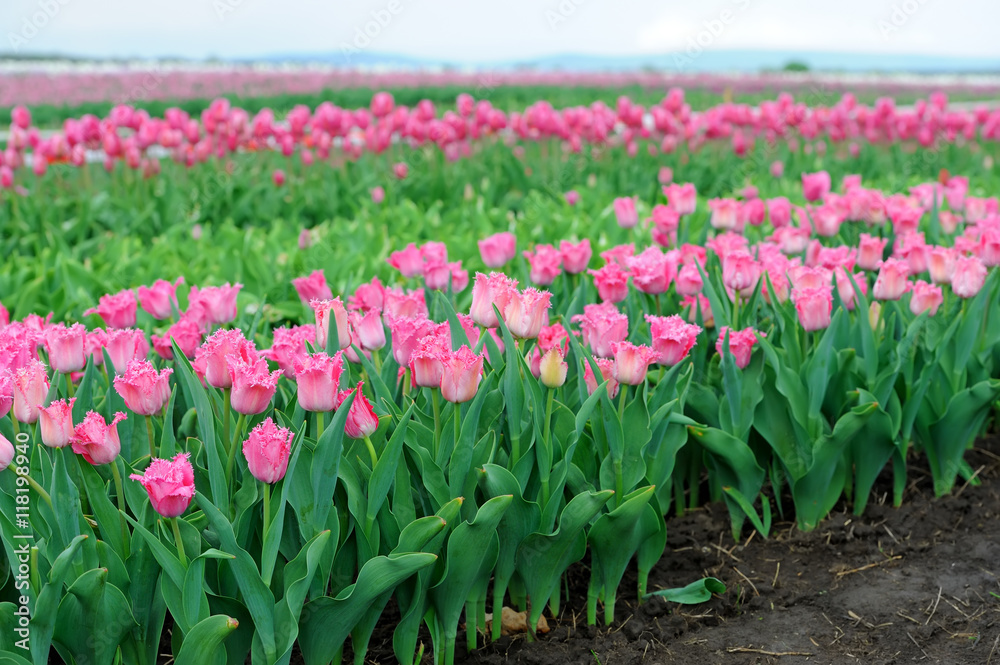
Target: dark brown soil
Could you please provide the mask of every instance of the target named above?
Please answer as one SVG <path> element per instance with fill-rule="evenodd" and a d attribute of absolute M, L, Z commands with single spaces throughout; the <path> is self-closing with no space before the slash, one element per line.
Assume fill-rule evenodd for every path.
<path fill-rule="evenodd" d="M 700 606 L 682 606 L 657 598 L 638 606 L 626 590 L 635 588 L 634 572 L 626 576 L 617 601 L 618 623 L 610 627 L 586 627 L 584 605 L 589 572 L 583 564 L 570 570 L 570 599 L 560 617 L 548 621 L 553 630 L 534 644 L 519 636 L 507 637 L 467 655 L 460 646 L 455 662 L 464 664 L 605 665 L 680 663 L 687 665 L 798 665 L 803 663 L 885 665 L 916 662 L 961 665 L 1000 664 L 1000 440 L 992 438 L 967 456 L 983 485 L 956 488 L 952 496 L 934 500 L 929 479 L 917 463 L 909 468 L 914 478 L 899 509 L 883 496 L 890 486 L 884 482 L 863 517 L 857 518 L 843 507 L 811 533 L 801 533 L 790 523 L 776 525 L 769 540 L 754 536 L 736 544 L 731 538 L 725 508 L 717 503 L 669 521 L 668 552 L 651 574 L 650 589 L 682 586 L 707 575 L 725 582 L 727 592 Z M 390 621 L 374 637 L 367 662 L 393 664 Z"/>

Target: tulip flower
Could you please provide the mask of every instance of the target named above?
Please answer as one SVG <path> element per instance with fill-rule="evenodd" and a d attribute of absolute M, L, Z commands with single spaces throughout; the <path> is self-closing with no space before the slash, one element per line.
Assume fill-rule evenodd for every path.
<path fill-rule="evenodd" d="M 525 250 L 521 253 L 528 261 L 531 267 L 529 277 L 532 283 L 542 286 L 550 285 L 561 273 L 562 253 L 551 245 L 542 244 L 535 247 L 534 251 Z"/>
<path fill-rule="evenodd" d="M 760 278 L 761 266 L 748 251 L 738 250 L 728 254 L 723 261 L 723 283 L 729 289 L 745 296 L 752 292 Z"/>
<path fill-rule="evenodd" d="M 349 437 L 355 439 L 367 439 L 378 429 L 379 419 L 372 406 L 362 391 L 363 382 L 360 380 L 356 388 L 339 393 L 338 409 L 351 394 L 355 393 L 345 424 L 345 434 Z M 369 449 L 373 456 L 373 463 L 376 462 L 373 449 Z"/>
<path fill-rule="evenodd" d="M 406 278 L 410 278 L 422 275 L 424 259 L 419 250 L 414 243 L 410 243 L 402 250 L 392 252 L 387 260 L 390 266 L 396 269 Z"/>
<path fill-rule="evenodd" d="M 616 303 L 625 300 L 628 294 L 628 282 L 630 274 L 617 263 L 612 262 L 597 270 L 589 270 L 588 273 L 594 277 L 594 282 L 601 300 L 608 303 Z"/>
<path fill-rule="evenodd" d="M 61 448 L 67 446 L 73 437 L 74 427 L 72 420 L 72 410 L 76 397 L 68 400 L 59 400 L 51 402 L 47 407 L 39 407 L 39 425 L 42 443 L 50 448 Z"/>
<path fill-rule="evenodd" d="M 376 186 L 370 191 L 371 200 L 377 205 L 381 204 L 385 198 L 385 189 L 381 186 Z"/>
<path fill-rule="evenodd" d="M 613 399 L 618 395 L 619 389 L 619 383 L 614 377 L 614 360 L 602 358 L 597 358 L 595 361 L 602 375 L 601 382 L 608 381 L 607 388 L 609 398 Z M 584 362 L 584 381 L 588 390 L 588 394 L 592 394 L 598 388 L 599 384 L 593 373 L 591 366 L 589 362 Z"/>
<path fill-rule="evenodd" d="M 338 351 L 333 358 L 322 352 L 307 356 L 295 362 L 295 378 L 297 385 L 297 397 L 298 403 L 305 411 L 314 412 L 329 412 L 335 410 L 340 379 L 343 369 L 342 351 Z"/>
<path fill-rule="evenodd" d="M 483 261 L 486 266 L 492 268 L 498 268 L 503 266 L 516 256 L 516 239 L 513 233 L 505 232 L 501 232 L 488 237 L 482 240 L 478 241 L 479 250 Z"/>
<path fill-rule="evenodd" d="M 564 197 L 566 202 L 571 206 L 575 206 L 579 202 L 580 198 L 580 194 L 575 190 L 570 190 L 565 193 Z"/>
<path fill-rule="evenodd" d="M 371 282 L 359 285 L 354 294 L 348 297 L 348 309 L 359 311 L 375 310 L 381 312 L 383 308 L 385 295 L 385 287 L 377 277 L 374 277 Z"/>
<path fill-rule="evenodd" d="M 125 372 L 116 376 L 113 381 L 116 392 L 122 397 L 127 407 L 137 414 L 147 416 L 155 415 L 161 411 L 170 399 L 169 375 L 174 371 L 170 368 L 166 368 L 158 372 L 148 360 L 136 358 L 129 363 Z"/>
<path fill-rule="evenodd" d="M 753 328 L 749 328 L 739 331 L 733 331 L 727 326 L 723 326 L 719 331 L 719 337 L 716 344 L 717 353 L 723 354 L 724 342 L 727 332 L 729 335 L 729 344 L 730 352 L 734 359 L 736 366 L 741 369 L 745 368 L 750 362 L 754 344 L 758 341 L 757 333 Z"/>
<path fill-rule="evenodd" d="M 331 300 L 333 296 L 324 276 L 324 271 L 320 269 L 312 272 L 309 276 L 296 278 L 291 280 L 302 302 L 307 305 L 313 300 Z"/>
<path fill-rule="evenodd" d="M 831 186 L 831 179 L 829 173 L 824 170 L 819 172 L 810 174 L 806 173 L 801 174 L 802 180 L 803 194 L 806 200 L 812 202 L 821 200 L 830 192 Z"/>
<path fill-rule="evenodd" d="M 268 408 L 276 390 L 277 383 L 282 373 L 281 371 L 270 372 L 266 361 L 262 358 L 252 359 L 246 359 L 240 355 L 230 354 L 227 359 L 232 382 L 232 386 L 230 398 L 232 409 L 239 413 L 246 415 L 252 415 L 264 412 Z"/>
<path fill-rule="evenodd" d="M 592 353 L 598 358 L 610 358 L 613 354 L 610 344 L 626 340 L 628 333 L 628 319 L 626 315 L 619 312 L 613 303 L 606 302 L 601 304 L 592 304 L 584 305 L 584 315 L 576 315 L 572 318 L 572 322 L 579 322 L 584 343 L 590 347 Z"/>
<path fill-rule="evenodd" d="M 205 340 L 203 344 L 197 348 L 195 355 L 196 363 L 204 363 L 204 379 L 207 384 L 220 389 L 227 389 L 232 387 L 232 379 L 229 370 L 229 355 L 239 355 L 244 361 L 249 362 L 256 359 L 257 353 L 254 343 L 246 339 L 241 329 L 219 329 Z"/>
<path fill-rule="evenodd" d="M 884 250 L 888 240 L 887 238 L 878 238 L 862 232 L 860 239 L 857 256 L 857 264 L 860 268 L 873 271 L 878 269 L 882 263 Z"/>
<path fill-rule="evenodd" d="M 398 289 L 386 288 L 383 293 L 383 299 L 384 303 L 382 313 L 387 323 L 392 318 L 427 318 L 428 312 L 423 289 L 417 289 L 409 293 L 404 293 Z"/>
<path fill-rule="evenodd" d="M 633 284 L 638 291 L 653 295 L 665 293 L 676 276 L 678 255 L 676 251 L 664 253 L 657 247 L 649 247 L 637 256 L 630 257 L 626 260 L 627 266 L 631 275 Z"/>
<path fill-rule="evenodd" d="M 194 471 L 189 459 L 190 453 L 178 453 L 172 460 L 154 458 L 143 474 L 131 474 L 128 478 L 140 482 L 147 492 L 153 509 L 162 516 L 169 519 L 183 515 L 195 494 Z"/>
<path fill-rule="evenodd" d="M 911 291 L 910 310 L 915 315 L 919 315 L 925 311 L 929 311 L 929 316 L 934 316 L 940 306 L 943 302 L 943 295 L 941 287 L 926 282 L 922 280 L 918 280 L 913 285 Z"/>
<path fill-rule="evenodd" d="M 880 300 L 898 300 L 906 292 L 908 285 L 907 277 L 910 271 L 909 265 L 903 261 L 890 258 L 883 262 L 872 290 L 873 298 Z"/>
<path fill-rule="evenodd" d="M 108 328 L 129 328 L 135 326 L 137 306 L 135 296 L 131 290 L 124 290 L 118 293 L 101 296 L 98 307 L 89 309 L 84 312 L 84 316 L 96 313 L 100 316 Z"/>
<path fill-rule="evenodd" d="M 278 427 L 269 416 L 252 430 L 243 444 L 242 450 L 247 462 L 249 471 L 254 478 L 268 485 L 278 482 L 285 476 L 290 455 L 291 443 L 295 435 L 289 429 Z"/>
<path fill-rule="evenodd" d="M 652 341 L 652 347 L 658 355 L 656 362 L 662 365 L 671 366 L 675 365 L 687 357 L 695 344 L 698 336 L 702 331 L 701 327 L 684 321 L 679 315 L 664 317 L 646 315 L 645 319 L 649 322 Z"/>
<path fill-rule="evenodd" d="M 928 265 L 928 269 L 932 282 L 936 284 L 947 284 L 951 282 L 952 275 L 954 271 L 957 255 L 953 248 L 941 247 L 935 247 L 930 250 Z"/>
<path fill-rule="evenodd" d="M 697 203 L 697 193 L 695 187 L 692 183 L 686 183 L 682 185 L 678 184 L 672 184 L 662 187 L 663 192 L 668 200 L 668 205 L 681 215 L 691 214 L 695 212 Z"/>
<path fill-rule="evenodd" d="M 403 368 L 410 366 L 411 357 L 416 348 L 419 341 L 426 335 L 432 332 L 435 324 L 422 317 L 418 318 L 402 317 L 398 318 L 390 318 L 388 322 L 392 341 L 391 347 L 395 361 Z"/>
<path fill-rule="evenodd" d="M 176 341 L 183 354 L 189 358 L 194 356 L 202 337 L 201 326 L 193 319 L 182 314 L 182 318 L 172 325 L 163 336 L 151 335 L 152 347 L 158 355 L 168 360 L 173 359 L 173 348 L 170 340 Z"/>
<path fill-rule="evenodd" d="M 174 283 L 159 278 L 151 287 L 141 286 L 137 288 L 139 303 L 142 308 L 156 319 L 166 319 L 171 317 L 175 309 L 179 310 L 178 301 L 176 295 L 176 289 L 185 279 L 181 277 Z"/>
<path fill-rule="evenodd" d="M 832 309 L 832 286 L 828 285 L 793 289 L 792 297 L 798 317 L 803 329 L 810 332 L 827 328 L 830 324 Z"/>
<path fill-rule="evenodd" d="M 542 327 L 547 321 L 547 313 L 550 306 L 552 293 L 531 288 L 527 288 L 522 292 L 512 291 L 503 312 L 504 321 L 513 336 L 522 339 L 532 339 L 537 337 Z"/>
<path fill-rule="evenodd" d="M 650 347 L 643 345 L 635 345 L 627 341 L 611 343 L 611 347 L 614 357 L 613 375 L 618 384 L 629 385 L 639 385 L 645 380 L 649 364 L 655 363 L 660 354 Z"/>
<path fill-rule="evenodd" d="M 539 370 L 538 377 L 544 386 L 554 389 L 560 387 L 565 383 L 568 371 L 568 364 L 564 359 L 564 355 L 559 347 L 554 347 L 545 352 L 541 357 L 539 364 Z"/>
<path fill-rule="evenodd" d="M 0 371 L 0 419 L 8 414 L 12 407 L 14 398 L 13 391 L 13 386 L 12 373 L 9 371 Z"/>
<path fill-rule="evenodd" d="M 48 352 L 48 357 L 50 366 L 61 373 L 67 374 L 81 370 L 86 366 L 86 328 L 81 324 L 77 323 L 68 327 L 62 324 L 58 324 L 50 327 L 45 331 L 45 341 Z"/>
<path fill-rule="evenodd" d="M 613 202 L 613 209 L 619 226 L 623 228 L 632 228 L 636 226 L 638 222 L 638 214 L 636 210 L 636 202 L 634 198 L 628 197 L 618 197 Z"/>
<path fill-rule="evenodd" d="M 738 201 L 731 199 L 710 199 L 708 205 L 712 212 L 710 220 L 710 224 L 713 228 L 723 230 L 737 230 L 741 229 L 740 218 L 741 207 Z"/>
<path fill-rule="evenodd" d="M 314 300 L 309 303 L 314 312 L 316 329 L 316 344 L 323 349 L 327 348 L 330 329 L 330 317 L 332 312 L 337 328 L 339 350 L 350 346 L 351 340 L 349 321 L 346 310 L 338 296 L 330 300 Z"/>
<path fill-rule="evenodd" d="M 481 273 L 477 273 L 474 280 L 470 313 L 473 320 L 478 324 L 487 328 L 495 328 L 499 326 L 499 321 L 493 308 L 494 304 L 502 317 L 509 302 L 516 292 L 517 280 L 513 280 L 502 273 L 491 272 L 488 276 Z"/>
<path fill-rule="evenodd" d="M 367 351 L 379 350 L 386 345 L 386 339 L 385 330 L 380 312 L 372 309 L 363 314 L 356 312 L 349 312 L 348 316 L 351 327 L 357 334 L 360 348 Z"/>
<path fill-rule="evenodd" d="M 27 424 L 35 423 L 39 416 L 39 405 L 44 404 L 49 388 L 49 383 L 44 364 L 37 360 L 31 359 L 23 366 L 13 371 L 13 416 L 17 421 Z"/>
<path fill-rule="evenodd" d="M 972 298 L 983 288 L 987 274 L 987 268 L 980 259 L 974 256 L 960 257 L 956 259 L 951 281 L 952 291 L 961 298 Z"/>
<path fill-rule="evenodd" d="M 767 204 L 768 217 L 771 224 L 775 229 L 789 226 L 791 222 L 791 202 L 785 197 L 777 197 L 768 199 Z"/>
<path fill-rule="evenodd" d="M 560 241 L 559 251 L 563 267 L 568 274 L 578 274 L 586 271 L 590 260 L 592 256 L 592 251 L 589 239 L 584 239 L 575 244 L 565 240 Z"/>
<path fill-rule="evenodd" d="M 89 411 L 82 422 L 75 427 L 71 440 L 73 453 L 82 455 L 86 461 L 92 465 L 111 464 L 120 453 L 121 446 L 116 424 L 128 418 L 124 412 L 117 412 L 108 424 L 101 415 L 94 411 Z"/>
<path fill-rule="evenodd" d="M 4 470 L 11 465 L 15 456 L 15 449 L 12 443 L 0 433 L 0 471 Z"/>
<path fill-rule="evenodd" d="M 234 285 L 227 283 L 218 287 L 205 287 L 200 290 L 196 286 L 192 286 L 189 295 L 189 311 L 193 317 L 208 325 L 219 325 L 231 322 L 237 318 L 237 296 L 243 285 L 238 283 Z M 200 314 L 200 319 L 195 315 L 195 311 Z"/>
<path fill-rule="evenodd" d="M 481 380 L 484 361 L 484 356 L 475 354 L 468 346 L 464 345 L 456 351 L 444 354 L 442 360 L 443 367 L 441 385 L 441 396 L 449 402 L 458 403 L 469 401 L 475 396 Z"/>

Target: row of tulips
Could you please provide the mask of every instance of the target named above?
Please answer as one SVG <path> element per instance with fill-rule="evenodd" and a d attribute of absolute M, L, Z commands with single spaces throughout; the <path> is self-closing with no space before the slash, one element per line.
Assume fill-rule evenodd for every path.
<path fill-rule="evenodd" d="M 439 114 L 434 102 L 424 98 L 412 108 L 396 104 L 391 92 L 376 92 L 368 108 L 346 109 L 325 101 L 314 109 L 298 104 L 280 121 L 268 107 L 253 115 L 219 97 L 197 118 L 178 108 L 167 109 L 161 119 L 126 104 L 115 106 L 105 119 L 91 114 L 65 121 L 62 130 L 45 137 L 33 126 L 29 108 L 14 107 L 7 146 L 0 156 L 0 187 L 12 188 L 17 170 L 30 166 L 36 176 L 43 176 L 51 164 L 67 163 L 84 168 L 91 150 L 103 156 L 105 167 L 112 171 L 119 162 L 152 178 L 161 171 L 157 154 L 166 154 L 187 167 L 238 152 L 272 150 L 298 157 L 306 168 L 318 161 L 356 159 L 363 153 L 384 153 L 400 142 L 412 147 L 436 146 L 452 161 L 469 156 L 475 143 L 502 134 L 510 143 L 558 140 L 575 154 L 594 146 L 620 145 L 633 157 L 642 149 L 652 153 L 673 153 L 681 146 L 695 151 L 707 143 L 728 142 L 736 156 L 748 156 L 759 141 L 770 146 L 780 142 L 796 146 L 803 141 L 825 152 L 827 142 L 848 144 L 856 157 L 862 144 L 917 144 L 926 149 L 946 143 L 990 142 L 1000 136 L 1000 112 L 984 105 L 972 110 L 949 110 L 945 94 L 936 92 L 908 109 L 897 108 L 892 98 L 881 98 L 872 106 L 861 104 L 848 92 L 834 106 L 808 105 L 786 93 L 756 106 L 727 102 L 699 112 L 691 109 L 681 88 L 671 88 L 661 102 L 646 107 L 622 95 L 613 108 L 603 103 L 558 109 L 542 99 L 519 112 L 506 113 L 486 99 L 477 100 L 467 93 L 459 94 L 454 109 Z M 394 172 L 397 178 L 407 177 L 406 162 L 400 162 Z M 275 182 L 283 185 L 284 172 L 276 172 Z"/>
<path fill-rule="evenodd" d="M 271 329 L 260 308 L 238 328 L 240 284 L 179 290 L 179 279 L 107 295 L 92 310 L 105 324 L 92 330 L 32 315 L 0 327 L 0 467 L 0 521 L 4 548 L 0 648 L 14 662 L 44 663 L 53 648 L 67 662 L 154 662 L 169 613 L 171 649 L 178 663 L 288 663 L 296 643 L 306 663 L 340 662 L 348 641 L 358 664 L 390 599 L 400 608 L 392 648 L 402 664 L 420 661 L 419 629 L 426 624 L 436 662 L 451 663 L 463 620 L 467 649 L 499 636 L 500 622 L 486 623 L 507 604 L 526 610 L 532 628 L 545 611 L 558 616 L 564 597 L 562 576 L 590 552 L 587 622 L 613 621 L 620 581 L 633 558 L 638 569 L 638 599 L 646 598 L 648 572 L 665 552 L 667 516 L 714 498 L 726 501 L 737 537 L 747 520 L 766 537 L 775 509 L 810 530 L 843 498 L 861 513 L 878 474 L 890 465 L 898 504 L 914 454 L 926 456 L 938 495 L 950 492 L 958 477 L 976 483 L 963 452 L 986 427 L 1000 392 L 997 265 L 995 200 L 970 204 L 961 178 L 932 183 L 905 196 L 872 193 L 853 178 L 837 193 L 813 190 L 821 174 L 804 179 L 804 197 L 845 215 L 834 235 L 823 235 L 809 206 L 781 218 L 768 200 L 764 221 L 693 223 L 692 188 L 676 184 L 650 209 L 649 246 L 619 245 L 602 252 L 598 268 L 588 238 L 517 250 L 517 237 L 504 233 L 481 240 L 481 261 L 499 271 L 469 275 L 438 241 L 401 249 L 388 260 L 400 277 L 391 287 L 374 278 L 344 299 L 334 296 L 320 271 L 294 282 L 310 322 Z M 637 234 L 640 202 L 614 204 L 618 224 Z M 31 607 L 29 651 L 17 645 L 20 605 Z M 851 205 L 859 197 L 884 201 L 884 217 Z M 31 541 L 30 574 L 20 582 L 21 541 Z M 159 331 L 138 329 L 140 306 Z M 746 190 L 736 202 L 741 210 L 760 198 Z"/>

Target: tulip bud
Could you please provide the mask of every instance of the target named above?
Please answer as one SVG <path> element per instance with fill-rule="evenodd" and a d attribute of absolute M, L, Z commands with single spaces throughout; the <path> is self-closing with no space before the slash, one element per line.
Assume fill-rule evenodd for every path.
<path fill-rule="evenodd" d="M 563 385 L 566 380 L 568 369 L 568 363 L 564 360 L 562 355 L 558 349 L 554 348 L 546 352 L 541 359 L 539 369 L 539 377 L 543 385 L 549 388 L 557 388 Z"/>

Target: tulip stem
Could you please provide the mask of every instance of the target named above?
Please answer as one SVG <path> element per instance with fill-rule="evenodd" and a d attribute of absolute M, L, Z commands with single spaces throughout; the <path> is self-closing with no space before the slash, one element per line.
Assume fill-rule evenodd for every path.
<path fill-rule="evenodd" d="M 12 424 L 15 440 L 17 441 L 19 434 L 19 424 L 17 419 L 14 414 L 13 410 L 11 410 L 10 413 Z"/>
<path fill-rule="evenodd" d="M 432 407 L 435 427 L 434 431 L 433 450 L 434 459 L 436 460 L 439 451 L 441 434 L 440 406 L 439 401 L 439 396 L 437 392 L 434 388 L 431 388 L 432 402 Z"/>
<path fill-rule="evenodd" d="M 316 412 L 316 416 L 317 432 L 316 437 L 317 443 L 323 435 L 324 429 L 324 412 L 318 411 Z"/>
<path fill-rule="evenodd" d="M 178 523 L 179 517 L 174 517 L 170 519 L 178 553 L 178 557 L 183 567 L 187 567 L 187 559 L 183 542 Z"/>
<path fill-rule="evenodd" d="M 377 348 L 372 351 L 372 357 L 373 363 L 377 373 L 381 374 L 382 364 L 379 351 Z"/>
<path fill-rule="evenodd" d="M 17 476 L 25 479 L 29 487 L 36 492 L 49 507 L 54 510 L 52 500 L 49 494 L 30 475 L 20 473 L 17 466 L 12 463 L 9 467 Z"/>
<path fill-rule="evenodd" d="M 461 409 L 459 403 L 454 403 L 454 446 L 453 450 L 458 448 L 461 433 Z"/>
<path fill-rule="evenodd" d="M 112 460 L 110 464 L 117 497 L 117 502 L 120 513 L 119 516 L 121 532 L 125 557 L 127 560 L 130 550 L 127 525 L 125 517 L 126 511 L 126 506 L 122 480 L 117 464 L 117 460 Z"/>
<path fill-rule="evenodd" d="M 223 427 L 223 439 L 227 446 L 230 446 L 232 442 L 230 436 L 231 406 L 231 388 L 224 388 Z"/>
<path fill-rule="evenodd" d="M 548 387 L 547 392 L 545 419 L 544 423 L 542 444 L 546 451 L 547 464 L 551 465 L 552 456 L 551 433 L 551 420 L 555 390 Z M 550 500 L 549 477 L 549 469 L 545 469 L 541 475 L 541 489 L 542 507 L 546 506 Z"/>
<path fill-rule="evenodd" d="M 406 398 L 409 394 L 410 380 L 410 369 L 408 368 L 404 370 L 403 379 L 402 392 L 403 400 L 404 405 Z"/>
<path fill-rule="evenodd" d="M 378 457 L 374 447 L 369 436 L 365 434 L 364 441 L 370 455 L 372 464 L 373 471 L 378 461 Z"/>
<path fill-rule="evenodd" d="M 731 323 L 731 328 L 734 332 L 739 330 L 738 321 L 739 323 L 740 303 L 740 293 L 736 292 L 734 301 L 733 312 L 733 319 Z"/>
<path fill-rule="evenodd" d="M 240 435 L 245 423 L 246 418 L 246 414 L 240 414 L 233 437 L 232 444 L 228 452 L 228 456 L 226 474 L 227 480 L 232 481 L 236 452 Z"/>
<path fill-rule="evenodd" d="M 155 458 L 156 454 L 156 449 L 153 425 L 152 422 L 152 416 L 146 414 L 145 418 L 147 431 L 149 440 L 150 452 L 150 456 L 151 460 Z"/>
<path fill-rule="evenodd" d="M 262 541 L 266 544 L 270 528 L 271 516 L 270 518 L 271 486 L 267 483 L 263 483 L 263 528 Z M 265 583 L 269 585 L 270 580 L 265 580 Z"/>
<path fill-rule="evenodd" d="M 70 372 L 65 374 L 67 386 L 68 399 L 72 399 L 74 396 L 74 388 Z"/>

